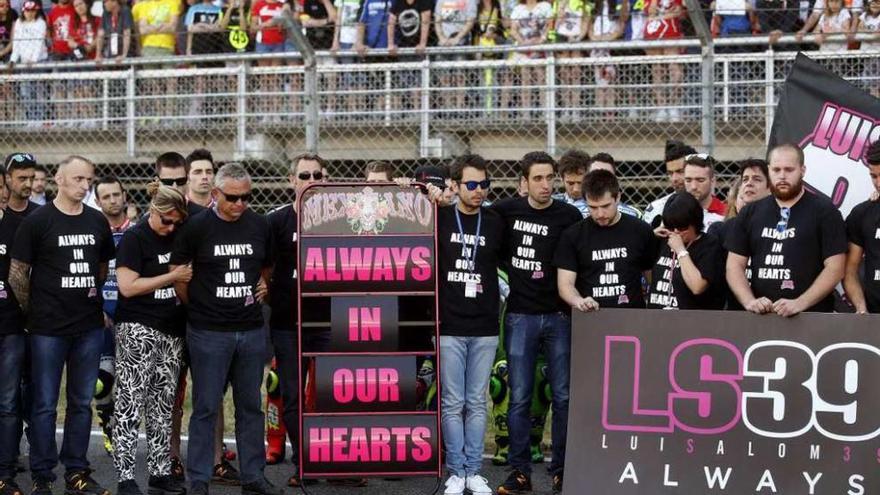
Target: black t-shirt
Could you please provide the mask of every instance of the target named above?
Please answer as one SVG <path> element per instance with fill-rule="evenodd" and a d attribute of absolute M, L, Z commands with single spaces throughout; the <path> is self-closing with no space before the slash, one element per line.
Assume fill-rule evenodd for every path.
<path fill-rule="evenodd" d="M 61 213 L 51 201 L 23 220 L 15 237 L 11 257 L 31 266 L 29 307 L 26 326 L 31 333 L 40 335 L 67 336 L 103 327 L 101 282 L 98 278 L 100 265 L 113 258 L 115 250 L 109 223 L 101 212 L 85 205 L 77 216 Z"/>
<path fill-rule="evenodd" d="M 297 255 L 297 214 L 289 204 L 271 212 L 267 217 L 271 228 L 275 259 L 269 293 L 269 303 L 271 308 L 270 329 L 295 331 L 298 308 L 294 301 L 297 291 L 296 277 Z"/>
<path fill-rule="evenodd" d="M 726 279 L 726 268 L 727 250 L 724 248 L 727 236 L 734 222 L 734 217 L 721 222 L 716 222 L 710 225 L 707 232 L 717 238 L 723 251 L 720 263 L 725 276 L 719 282 L 723 288 L 725 302 L 724 309 L 729 310 L 745 310 L 731 290 Z M 751 270 L 747 267 L 746 274 L 747 281 L 751 279 Z"/>
<path fill-rule="evenodd" d="M 129 298 L 120 293 L 115 316 L 116 322 L 130 322 L 139 323 L 169 335 L 182 336 L 185 332 L 185 312 L 177 297 L 173 283 L 149 293 Z M 144 278 L 156 277 L 167 273 L 175 236 L 159 236 L 153 230 L 145 220 L 127 231 L 123 236 L 117 248 L 116 259 L 116 268 L 125 267 L 137 273 Z"/>
<path fill-rule="evenodd" d="M 25 209 L 21 211 L 16 211 L 11 208 L 7 207 L 5 211 L 6 213 L 19 218 L 19 219 L 23 219 L 28 216 L 42 206 L 32 201 L 28 200 L 27 205 Z"/>
<path fill-rule="evenodd" d="M 224 52 L 227 41 L 228 33 L 224 30 L 212 32 L 198 32 L 192 34 L 192 54 L 208 54 Z M 207 11 L 200 8 L 193 12 L 192 25 L 202 24 L 217 25 L 222 17 L 224 12 L 219 9 Z"/>
<path fill-rule="evenodd" d="M 421 20 L 421 13 L 427 11 L 432 11 L 431 0 L 414 0 L 411 4 L 405 0 L 394 0 L 391 6 L 390 13 L 396 16 L 397 19 L 395 33 L 395 41 L 398 47 L 416 47 L 419 43 L 422 29 L 430 29 L 430 26 L 423 26 Z"/>
<path fill-rule="evenodd" d="M 331 48 L 333 39 L 334 27 L 332 23 L 328 23 L 325 27 L 312 27 L 306 28 L 306 36 L 314 48 L 318 50 L 327 50 Z M 325 6 L 322 0 L 305 0 L 303 4 L 304 13 L 314 20 L 322 20 L 328 18 L 328 14 Z"/>
<path fill-rule="evenodd" d="M 547 208 L 538 210 L 530 206 L 527 198 L 517 197 L 496 202 L 491 208 L 500 214 L 505 222 L 504 263 L 509 277 L 510 291 L 507 301 L 507 311 L 511 313 L 540 314 L 561 311 L 568 313 L 568 307 L 558 294 L 556 269 L 552 265 L 553 257 L 563 231 L 582 220 L 580 212 L 574 207 L 563 202 L 554 200 Z"/>
<path fill-rule="evenodd" d="M 462 228 L 460 232 L 456 218 L 456 205 L 439 208 L 437 218 L 438 240 L 438 257 L 440 316 L 440 331 L 442 335 L 477 337 L 482 336 L 496 336 L 499 332 L 499 291 L 497 270 L 500 262 L 504 228 L 504 222 L 496 212 L 481 207 L 480 230 L 476 248 L 476 258 L 471 271 L 470 261 L 473 260 L 478 219 L 478 214 L 468 215 L 458 212 Z"/>
<path fill-rule="evenodd" d="M 696 295 L 687 287 L 682 274 L 679 260 L 675 260 L 675 266 L 673 270 L 673 254 L 665 240 L 660 250 L 660 255 L 652 271 L 652 281 L 647 304 L 649 308 L 663 308 L 668 306 L 684 310 L 694 309 L 711 310 L 724 308 L 724 293 L 722 283 L 725 273 L 725 268 L 722 262 L 725 253 L 719 240 L 711 234 L 703 234 L 688 246 L 689 256 L 700 272 L 702 278 L 708 282 L 708 286 L 702 294 Z"/>
<path fill-rule="evenodd" d="M 872 313 L 880 313 L 880 203 L 867 201 L 856 206 L 850 213 L 846 221 L 848 241 L 861 247 L 864 251 L 864 275 L 862 282 L 868 311 Z"/>
<path fill-rule="evenodd" d="M 790 208 L 790 217 L 784 231 L 780 232 L 776 228 L 781 218 L 781 209 L 773 196 L 749 204 L 738 214 L 727 236 L 725 248 L 730 252 L 751 258 L 751 286 L 755 297 L 766 297 L 773 301 L 784 298 L 789 299 L 797 298 L 811 286 L 824 267 L 824 260 L 832 256 L 845 253 L 847 249 L 845 224 L 839 211 L 827 200 L 807 192 Z M 811 312 L 831 312 L 833 308 L 833 297 L 830 293 L 826 298 L 807 310 Z"/>
<path fill-rule="evenodd" d="M 599 303 L 600 307 L 627 307 L 644 308 L 645 304 L 642 288 L 642 272 L 651 268 L 656 258 L 659 246 L 651 228 L 647 223 L 628 215 L 620 215 L 619 221 L 613 225 L 605 227 L 599 226 L 589 217 L 570 227 L 563 233 L 554 257 L 553 266 L 577 273 L 575 287 L 583 297 L 591 297 Z"/>
<path fill-rule="evenodd" d="M 266 218 L 248 209 L 234 223 L 220 219 L 213 209 L 205 209 L 188 220 L 176 237 L 170 265 L 179 265 L 192 262 L 193 276 L 188 288 L 189 299 L 187 309 L 188 321 L 196 329 L 218 331 L 243 331 L 261 328 L 263 324 L 261 305 L 255 300 L 255 289 L 263 269 L 271 265 L 272 255 L 271 232 Z"/>
<path fill-rule="evenodd" d="M 206 209 L 206 208 L 192 201 L 187 201 L 187 214 L 188 218 L 192 218 L 194 216 L 198 213 Z"/>
<path fill-rule="evenodd" d="M 11 259 L 10 254 L 16 232 L 21 222 L 18 217 L 4 213 L 0 223 L 0 335 L 8 335 L 22 332 L 24 328 L 24 319 L 18 302 L 8 283 L 8 278 Z"/>

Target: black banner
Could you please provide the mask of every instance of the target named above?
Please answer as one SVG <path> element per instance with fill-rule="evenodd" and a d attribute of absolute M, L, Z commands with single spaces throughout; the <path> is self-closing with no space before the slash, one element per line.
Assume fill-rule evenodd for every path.
<path fill-rule="evenodd" d="M 433 207 L 426 195 L 421 193 L 415 188 L 402 189 L 395 185 L 372 185 L 335 186 L 331 191 L 320 186 L 309 188 L 303 194 L 302 203 L 302 235 L 317 235 L 324 234 L 333 235 L 416 234 L 434 235 L 434 216 Z"/>
<path fill-rule="evenodd" d="M 332 298 L 331 305 L 331 348 L 338 352 L 393 352 L 398 350 L 398 299 L 394 296 L 354 296 L 348 297 L 341 296 Z"/>
<path fill-rule="evenodd" d="M 785 83 L 774 118 L 769 146 L 781 143 L 796 143 L 804 150 L 806 167 L 805 181 L 810 189 L 826 196 L 839 208 L 845 217 L 856 204 L 868 199 L 873 190 L 866 163 L 862 160 L 869 143 L 880 139 L 880 101 L 836 75 L 832 70 L 845 67 L 836 60 L 814 61 L 805 55 L 799 53 Z"/>
<path fill-rule="evenodd" d="M 422 292 L 434 290 L 434 241 L 432 236 L 374 236 L 352 237 L 315 237 L 299 236 L 301 286 L 303 293 L 352 293 L 375 292 Z"/>
<path fill-rule="evenodd" d="M 437 423 L 436 416 L 432 414 L 416 415 L 397 415 L 307 416 L 303 418 L 304 429 L 302 459 L 303 467 L 311 476 L 346 475 L 388 475 L 437 474 L 437 461 L 439 457 Z"/>
<path fill-rule="evenodd" d="M 565 494 L 599 493 L 636 495 L 777 493 L 786 495 L 875 493 L 880 484 L 880 348 L 880 317 L 871 315 L 803 314 L 789 319 L 738 312 L 636 310 L 605 309 L 593 314 L 575 313 L 572 335 L 572 376 L 565 486 Z"/>
<path fill-rule="evenodd" d="M 322 356 L 316 358 L 316 412 L 348 412 L 355 410 L 370 412 L 404 412 L 416 410 L 416 356 Z"/>

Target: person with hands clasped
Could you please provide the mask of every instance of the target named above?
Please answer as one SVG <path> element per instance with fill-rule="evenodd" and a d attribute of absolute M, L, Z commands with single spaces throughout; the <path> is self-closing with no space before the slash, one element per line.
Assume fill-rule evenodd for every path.
<path fill-rule="evenodd" d="M 880 312 L 880 227 L 880 202 L 876 199 L 880 190 L 880 139 L 871 144 L 865 155 L 865 160 L 868 164 L 869 172 L 875 190 L 871 199 L 856 206 L 850 213 L 846 220 L 849 246 L 846 262 L 845 276 L 843 284 L 847 297 L 853 304 L 857 314 L 876 313 Z M 859 275 L 859 268 L 864 259 L 864 282 Z"/>

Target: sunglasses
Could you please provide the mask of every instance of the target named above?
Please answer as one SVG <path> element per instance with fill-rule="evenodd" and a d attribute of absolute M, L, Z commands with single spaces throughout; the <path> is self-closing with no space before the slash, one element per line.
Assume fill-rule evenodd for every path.
<path fill-rule="evenodd" d="M 162 225 L 169 226 L 174 225 L 175 227 L 179 227 L 183 225 L 183 221 L 181 220 L 175 221 L 177 220 L 170 219 L 160 215 L 159 217 Z"/>
<path fill-rule="evenodd" d="M 312 179 L 317 180 L 321 180 L 325 177 L 322 171 L 316 171 L 314 172 L 302 172 L 298 173 L 297 177 L 301 180 L 308 180 Z"/>
<path fill-rule="evenodd" d="M 786 231 L 790 218 L 791 212 L 790 208 L 786 207 L 782 207 L 780 210 L 780 218 L 777 223 L 776 228 L 777 232 L 782 233 Z"/>
<path fill-rule="evenodd" d="M 474 191 L 479 187 L 483 190 L 488 190 L 491 184 L 490 179 L 486 179 L 482 181 L 466 181 L 462 183 L 468 191 Z"/>
<path fill-rule="evenodd" d="M 34 156 L 28 153 L 16 153 L 10 157 L 10 160 L 13 160 L 17 162 L 30 161 L 35 161 Z"/>
<path fill-rule="evenodd" d="M 239 201 L 246 203 L 250 202 L 252 197 L 252 193 L 248 192 L 248 193 L 238 195 L 234 194 L 228 194 L 218 189 L 220 193 L 224 196 L 227 201 L 231 203 L 235 203 Z"/>
<path fill-rule="evenodd" d="M 159 178 L 160 183 L 166 186 L 181 186 L 185 185 L 188 181 L 186 177 L 181 177 L 177 178 Z"/>

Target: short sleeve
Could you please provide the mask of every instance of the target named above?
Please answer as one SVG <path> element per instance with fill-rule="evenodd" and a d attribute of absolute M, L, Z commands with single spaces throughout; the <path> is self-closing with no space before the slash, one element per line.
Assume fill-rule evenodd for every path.
<path fill-rule="evenodd" d="M 564 231 L 557 246 L 553 260 L 553 265 L 558 268 L 574 272 L 578 272 L 577 243 L 577 238 L 581 228 L 580 224 L 575 224 Z"/>
<path fill-rule="evenodd" d="M 127 268 L 139 274 L 143 274 L 143 251 L 141 243 L 136 234 L 132 229 L 124 234 L 117 249 L 116 260 L 116 266 Z"/>
<path fill-rule="evenodd" d="M 754 210 L 754 204 L 749 204 L 739 214 L 731 220 L 732 224 L 729 228 L 728 232 L 726 236 L 724 248 L 729 252 L 748 257 L 752 254 L 749 240 L 748 224 Z"/>
<path fill-rule="evenodd" d="M 652 229 L 639 220 L 639 228 L 644 227 L 643 232 L 643 242 L 646 247 L 640 264 L 640 268 L 642 271 L 649 270 L 654 266 L 659 256 L 660 249 L 662 245 L 659 240 L 654 234 Z"/>
<path fill-rule="evenodd" d="M 724 265 L 718 261 L 723 259 L 723 251 L 719 241 L 714 237 L 706 236 L 702 239 L 701 248 L 693 257 L 693 261 L 700 273 L 703 279 L 712 285 L 721 280 L 724 280 L 725 274 Z"/>
<path fill-rule="evenodd" d="M 839 209 L 829 206 L 819 223 L 820 234 L 821 238 L 822 258 L 824 260 L 830 257 L 847 252 L 846 227 Z"/>
<path fill-rule="evenodd" d="M 174 245 L 169 263 L 172 265 L 182 265 L 191 262 L 194 256 L 193 238 L 196 236 L 193 233 L 196 227 L 195 222 L 191 221 L 184 225 L 178 233 L 174 241 Z"/>
<path fill-rule="evenodd" d="M 863 221 L 864 209 L 858 206 L 852 210 L 846 220 L 846 228 L 848 241 L 861 247 L 864 247 L 865 243 L 864 237 L 861 231 L 861 226 Z"/>
<path fill-rule="evenodd" d="M 192 25 L 194 20 L 196 7 L 194 6 L 187 10 L 184 22 L 184 25 L 188 27 Z"/>
<path fill-rule="evenodd" d="M 123 30 L 127 29 L 132 30 L 134 27 L 134 22 L 133 18 L 132 13 L 129 9 L 126 8 L 122 10 L 123 13 L 122 17 L 123 21 Z"/>
<path fill-rule="evenodd" d="M 10 255 L 11 259 L 17 260 L 30 265 L 36 257 L 35 249 L 37 244 L 37 240 L 34 234 L 40 230 L 35 225 L 35 218 L 31 216 L 24 219 L 17 230 L 14 239 Z"/>
<path fill-rule="evenodd" d="M 112 233 L 108 222 L 102 217 L 101 233 L 100 262 L 105 263 L 114 258 L 115 254 L 115 246 Z"/>
<path fill-rule="evenodd" d="M 278 251 L 276 241 L 276 235 L 274 235 L 274 230 L 271 226 L 269 221 L 264 217 L 260 217 L 264 227 L 264 234 L 266 250 L 265 257 L 261 265 L 265 268 L 273 266 L 275 264 Z"/>
<path fill-rule="evenodd" d="M 465 20 L 467 21 L 476 19 L 478 6 L 477 7 L 478 0 L 468 0 L 467 6 L 465 14 Z"/>

